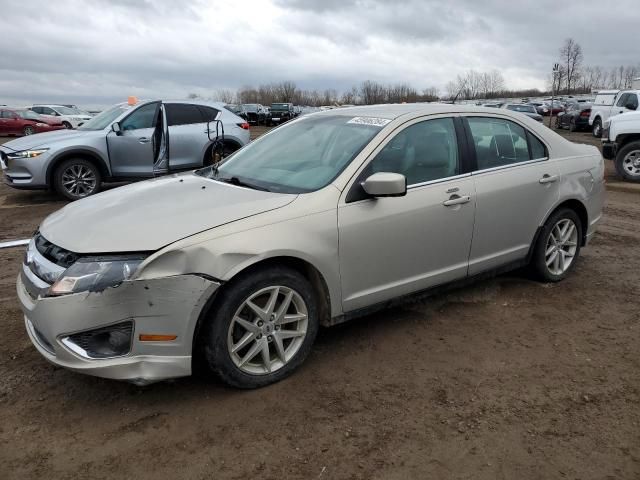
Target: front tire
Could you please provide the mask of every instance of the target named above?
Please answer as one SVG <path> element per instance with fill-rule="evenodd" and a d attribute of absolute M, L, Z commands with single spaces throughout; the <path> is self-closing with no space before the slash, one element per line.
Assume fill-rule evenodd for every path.
<path fill-rule="evenodd" d="M 577 131 L 577 127 L 575 121 L 576 120 L 571 120 L 569 124 L 569 131 L 571 132 L 575 132 Z"/>
<path fill-rule="evenodd" d="M 635 141 L 627 144 L 617 152 L 615 160 L 615 165 L 617 173 L 625 179 L 625 180 L 633 182 L 640 182 L 640 141 Z"/>
<path fill-rule="evenodd" d="M 63 127 L 67 129 L 72 129 L 72 126 L 69 122 L 65 121 L 63 122 L 62 123 Z"/>
<path fill-rule="evenodd" d="M 592 130 L 593 137 L 600 138 L 602 134 L 602 125 L 601 120 L 598 118 L 593 121 Z"/>
<path fill-rule="evenodd" d="M 23 130 L 23 134 L 26 136 L 31 135 L 35 133 L 35 129 L 31 126 L 25 126 Z"/>
<path fill-rule="evenodd" d="M 303 275 L 292 269 L 281 267 L 274 267 L 253 272 L 230 282 L 224 288 L 203 325 L 203 349 L 205 360 L 210 370 L 224 382 L 234 387 L 248 389 L 262 387 L 286 378 L 303 362 L 311 350 L 318 330 L 319 321 L 317 300 L 312 287 Z"/>
<path fill-rule="evenodd" d="M 552 214 L 542 228 L 535 245 L 531 264 L 534 274 L 541 280 L 547 282 L 557 282 L 565 279 L 574 267 L 580 252 L 582 237 L 582 225 L 579 217 L 575 211 L 564 207 Z"/>
<path fill-rule="evenodd" d="M 91 162 L 82 158 L 74 158 L 63 162 L 55 169 L 53 177 L 53 184 L 55 191 L 68 199 L 74 201 L 98 193 L 101 187 L 101 176 L 98 168 Z"/>

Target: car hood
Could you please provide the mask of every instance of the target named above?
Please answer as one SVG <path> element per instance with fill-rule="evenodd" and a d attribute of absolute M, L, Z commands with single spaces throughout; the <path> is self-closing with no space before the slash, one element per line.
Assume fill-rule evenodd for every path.
<path fill-rule="evenodd" d="M 297 195 L 265 192 L 210 180 L 193 173 L 173 175 L 132 184 L 95 195 L 70 204 L 46 218 L 40 227 L 40 231 L 47 240 L 65 249 L 78 253 L 101 253 L 147 251 L 155 251 L 171 243 L 203 231 L 238 220 L 285 206 L 295 199 Z"/>
<path fill-rule="evenodd" d="M 60 130 L 21 137 L 3 144 L 2 147 L 15 151 L 18 151 L 30 149 L 38 147 L 45 147 L 57 141 L 67 141 L 76 138 L 84 138 L 99 135 L 104 135 L 104 132 L 92 130 L 66 130 Z"/>

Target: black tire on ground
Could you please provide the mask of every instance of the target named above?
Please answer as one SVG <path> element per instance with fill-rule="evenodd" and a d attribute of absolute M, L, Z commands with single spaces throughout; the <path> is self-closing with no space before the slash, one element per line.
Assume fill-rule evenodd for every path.
<path fill-rule="evenodd" d="M 601 120 L 598 118 L 593 121 L 592 130 L 593 137 L 600 138 L 602 134 L 602 125 Z"/>
<path fill-rule="evenodd" d="M 34 134 L 35 132 L 34 128 L 31 126 L 25 126 L 23 130 L 23 134 L 26 136 Z"/>
<path fill-rule="evenodd" d="M 634 160 L 640 164 L 640 141 L 634 141 L 628 143 L 618 150 L 615 159 L 615 166 L 617 173 L 627 181 L 636 182 L 640 182 L 640 166 L 634 167 L 630 171 L 628 166 L 624 164 L 626 156 L 633 156 L 633 159 L 629 159 L 627 160 L 633 162 Z M 638 172 L 634 175 L 633 171 Z"/>
<path fill-rule="evenodd" d="M 559 117 L 556 117 L 555 126 L 556 129 L 561 129 L 563 128 Z"/>
<path fill-rule="evenodd" d="M 64 121 L 63 123 L 62 121 L 62 126 L 63 124 L 64 128 L 68 129 L 72 129 L 72 125 L 68 122 Z"/>
<path fill-rule="evenodd" d="M 574 119 L 572 119 L 571 121 L 570 119 L 569 128 L 570 132 L 574 132 L 577 131 L 577 127 Z"/>
<path fill-rule="evenodd" d="M 246 389 L 257 388 L 279 381 L 290 375 L 306 358 L 310 352 L 318 330 L 319 318 L 317 300 L 312 287 L 305 277 L 295 270 L 284 267 L 272 267 L 253 271 L 249 274 L 241 275 L 224 286 L 205 319 L 200 334 L 201 350 L 204 357 L 204 362 L 211 372 L 230 386 Z M 228 345 L 228 336 L 232 320 L 237 311 L 251 295 L 271 286 L 279 286 L 293 290 L 299 294 L 306 305 L 308 322 L 304 339 L 298 350 L 288 362 L 272 373 L 250 374 L 240 369 L 232 360 Z"/>
<path fill-rule="evenodd" d="M 53 174 L 53 187 L 56 192 L 68 199 L 74 201 L 94 194 L 99 192 L 101 188 L 101 175 L 99 170 L 95 164 L 90 161 L 83 158 L 72 158 L 62 162 L 61 164 L 57 166 Z M 73 184 L 69 184 L 69 176 L 79 181 L 80 185 L 74 188 Z"/>
<path fill-rule="evenodd" d="M 537 279 L 546 282 L 558 282 L 566 278 L 573 269 L 578 259 L 581 247 L 583 228 L 578 214 L 573 210 L 569 208 L 561 208 L 552 214 L 547 220 L 541 230 L 536 242 L 530 264 L 530 268 Z M 568 219 L 574 224 L 577 231 L 577 236 L 576 249 L 569 267 L 562 274 L 553 274 L 547 265 L 547 250 L 549 247 L 550 237 L 555 226 L 564 219 Z"/>

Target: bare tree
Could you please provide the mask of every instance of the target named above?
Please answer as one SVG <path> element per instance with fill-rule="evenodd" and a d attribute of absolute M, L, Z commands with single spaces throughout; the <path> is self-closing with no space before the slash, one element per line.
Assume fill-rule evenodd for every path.
<path fill-rule="evenodd" d="M 212 96 L 212 100 L 219 101 L 225 103 L 235 103 L 237 99 L 237 95 L 233 90 L 227 89 L 219 89 L 214 92 Z"/>
<path fill-rule="evenodd" d="M 567 38 L 560 50 L 560 55 L 562 63 L 565 68 L 566 88 L 566 93 L 571 94 L 571 88 L 578 79 L 583 59 L 582 47 L 571 38 Z"/>

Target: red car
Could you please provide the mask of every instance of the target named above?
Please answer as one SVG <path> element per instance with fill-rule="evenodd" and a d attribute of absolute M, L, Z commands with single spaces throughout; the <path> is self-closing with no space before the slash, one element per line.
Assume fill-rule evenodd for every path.
<path fill-rule="evenodd" d="M 0 136 L 9 135 L 14 135 L 18 136 L 63 129 L 64 127 L 59 119 L 45 117 L 27 109 L 13 109 L 0 107 Z"/>

